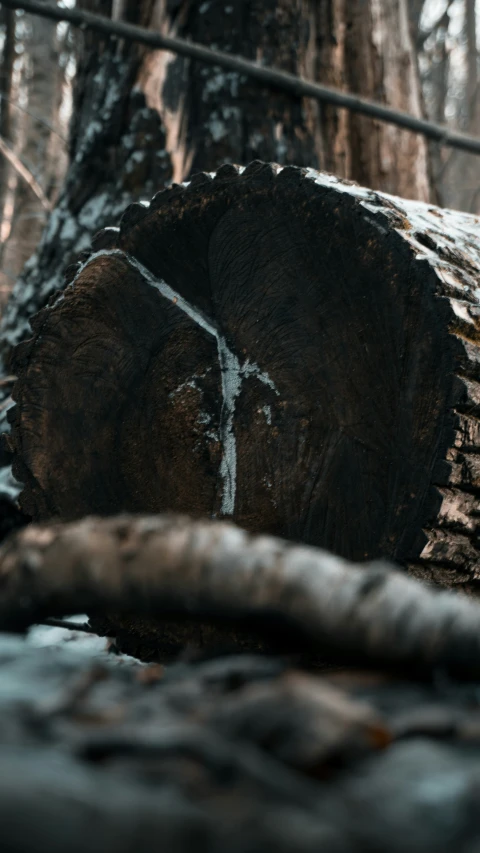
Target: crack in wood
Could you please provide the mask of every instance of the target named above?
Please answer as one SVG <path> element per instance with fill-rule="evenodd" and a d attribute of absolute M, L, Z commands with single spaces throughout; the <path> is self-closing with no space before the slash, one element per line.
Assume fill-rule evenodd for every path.
<path fill-rule="evenodd" d="M 262 371 L 258 365 L 248 359 L 242 364 L 238 358 L 228 345 L 226 338 L 214 323 L 197 308 L 190 303 L 162 279 L 158 278 L 134 256 L 119 249 L 97 251 L 81 266 L 72 284 L 86 267 L 99 257 L 113 255 L 127 260 L 150 286 L 154 287 L 163 297 L 189 317 L 209 335 L 215 338 L 221 375 L 222 403 L 220 418 L 220 439 L 222 446 L 222 457 L 219 471 L 223 484 L 220 512 L 222 516 L 232 516 L 235 510 L 236 488 L 237 454 L 234 421 L 236 401 L 241 391 L 243 381 L 250 377 L 255 378 L 279 396 L 279 392 L 275 384 L 268 374 Z"/>

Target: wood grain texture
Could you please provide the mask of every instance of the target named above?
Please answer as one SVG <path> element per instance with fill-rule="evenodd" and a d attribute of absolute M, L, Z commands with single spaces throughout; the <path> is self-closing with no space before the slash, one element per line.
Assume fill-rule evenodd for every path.
<path fill-rule="evenodd" d="M 87 513 L 179 511 L 201 516 L 228 516 L 252 532 L 266 532 L 326 548 L 352 560 L 389 557 L 439 582 L 475 586 L 477 512 L 476 457 L 479 402 L 477 331 L 478 220 L 472 217 L 382 195 L 313 171 L 255 163 L 243 170 L 229 166 L 158 193 L 149 206 L 135 205 L 126 210 L 119 230 L 109 229 L 95 238 L 94 252 L 70 273 L 71 286 L 33 319 L 34 338 L 18 346 L 14 360 L 16 406 L 10 414 L 15 475 L 26 484 L 21 499 L 23 510 L 37 520 L 77 518 Z"/>

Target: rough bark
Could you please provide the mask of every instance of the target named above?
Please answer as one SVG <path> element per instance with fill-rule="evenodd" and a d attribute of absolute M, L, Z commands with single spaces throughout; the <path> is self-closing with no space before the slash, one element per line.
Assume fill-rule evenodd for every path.
<path fill-rule="evenodd" d="M 389 557 L 430 579 L 477 588 L 478 446 L 478 221 L 473 217 L 385 196 L 318 173 L 255 163 L 239 174 L 232 166 L 157 195 L 149 207 L 135 206 L 126 211 L 119 231 L 109 229 L 97 237 L 96 251 L 77 272 L 71 287 L 33 320 L 34 337 L 17 348 L 13 366 L 19 377 L 14 394 L 17 405 L 10 413 L 15 476 L 25 484 L 20 500 L 24 512 L 36 519 L 74 519 L 88 513 L 181 511 L 196 515 L 227 515 L 252 532 L 267 532 L 323 547 L 354 560 Z"/>
<path fill-rule="evenodd" d="M 235 72 L 229 72 L 157 50 L 150 55 L 140 76 L 140 84 L 145 90 L 149 104 L 155 105 L 161 114 L 167 130 L 167 147 L 172 157 L 175 181 L 182 181 L 191 172 L 215 170 L 222 162 L 239 163 L 255 158 L 273 159 L 281 163 L 318 165 L 322 147 L 316 106 L 288 94 L 267 89 Z M 280 69 L 313 77 L 316 46 L 315 3 L 300 1 L 270 0 L 266 2 L 235 0 L 228 4 L 216 0 L 194 4 L 181 0 L 168 11 L 163 4 L 158 4 L 158 26 L 168 32 L 256 60 Z"/>
<path fill-rule="evenodd" d="M 317 63 L 318 78 L 416 115 L 422 115 L 420 88 L 414 48 L 410 32 L 407 0 L 371 0 L 367 3 L 344 1 L 315 4 L 318 32 L 321 42 Z M 387 125 L 348 113 L 336 115 L 327 107 L 323 112 L 325 147 L 325 158 L 319 166 L 342 177 L 355 180 L 370 187 L 425 201 L 431 200 L 427 140 Z"/>
<path fill-rule="evenodd" d="M 129 618 L 132 637 L 138 632 L 145 643 L 149 624 L 137 620 L 143 615 L 158 622 L 158 634 L 152 633 L 150 639 L 157 642 L 157 658 L 162 658 L 161 623 L 172 615 L 189 620 L 196 618 L 227 625 L 232 633 L 255 628 L 261 636 L 283 639 L 284 651 L 298 652 L 299 648 L 328 660 L 380 664 L 404 668 L 410 675 L 442 668 L 455 676 L 478 678 L 480 670 L 480 607 L 466 598 L 427 587 L 384 565 L 354 566 L 317 549 L 298 546 L 270 537 L 254 537 L 228 523 L 198 521 L 176 516 L 122 517 L 111 519 L 89 518 L 77 523 L 39 527 L 33 525 L 9 538 L 0 551 L 0 627 L 5 630 L 20 630 L 42 618 L 82 611 L 100 615 L 115 611 Z"/>
<path fill-rule="evenodd" d="M 159 52 L 152 55 L 144 67 L 144 84 L 150 103 L 157 105 L 167 128 L 167 148 L 172 151 L 176 181 L 184 180 L 189 171 L 214 170 L 220 162 L 241 163 L 254 158 L 325 169 L 372 187 L 427 201 L 430 197 L 427 145 L 422 138 L 349 113 L 267 90 L 239 75 Z M 212 45 L 318 81 L 366 96 L 416 115 L 421 115 L 420 86 L 409 28 L 407 0 L 371 1 L 367 3 L 302 0 L 256 0 L 192 4 L 185 1 L 176 3 L 170 16 L 162 16 L 160 25 L 192 40 Z"/>

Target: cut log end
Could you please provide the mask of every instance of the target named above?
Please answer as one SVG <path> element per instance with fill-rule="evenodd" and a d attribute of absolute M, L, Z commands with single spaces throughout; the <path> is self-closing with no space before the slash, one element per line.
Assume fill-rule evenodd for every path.
<path fill-rule="evenodd" d="M 17 348 L 14 358 L 16 406 L 11 415 L 15 475 L 25 484 L 20 505 L 32 518 L 71 520 L 90 513 L 178 511 L 195 516 L 230 517 L 244 528 L 324 547 L 354 561 L 386 556 L 417 567 L 448 563 L 452 536 L 463 536 L 475 553 L 477 472 L 478 362 L 477 333 L 471 314 L 475 298 L 462 290 L 463 313 L 456 310 L 455 287 L 428 259 L 427 238 L 438 248 L 435 234 L 448 226 L 424 205 L 425 233 L 413 226 L 407 205 L 306 170 L 255 163 L 243 170 L 224 166 L 212 181 L 208 176 L 157 194 L 150 206 L 127 211 L 119 231 L 96 237 L 96 249 L 58 299 L 33 320 L 33 339 Z M 472 555 L 458 569 L 473 578 Z"/>

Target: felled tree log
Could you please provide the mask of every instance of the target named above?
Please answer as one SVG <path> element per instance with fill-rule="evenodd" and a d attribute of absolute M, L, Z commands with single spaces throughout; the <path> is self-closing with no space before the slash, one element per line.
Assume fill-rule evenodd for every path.
<path fill-rule="evenodd" d="M 251 532 L 265 532 L 323 547 L 355 561 L 389 556 L 416 573 L 443 583 L 476 586 L 480 434 L 479 316 L 480 224 L 475 217 L 382 195 L 313 171 L 255 163 L 243 170 L 230 166 L 159 193 L 148 206 L 134 205 L 126 210 L 119 230 L 107 228 L 94 239 L 94 253 L 68 275 L 71 286 L 32 320 L 33 338 L 17 347 L 12 370 L 19 376 L 13 394 L 17 406 L 10 412 L 15 475 L 24 483 L 20 506 L 32 518 L 71 520 L 90 513 L 178 511 L 200 516 L 230 517 Z"/>
<path fill-rule="evenodd" d="M 9 538 L 0 551 L 0 630 L 22 629 L 44 617 L 82 611 L 99 614 L 117 611 L 130 617 L 131 632 L 136 632 L 132 615 L 155 617 L 158 624 L 172 616 L 204 620 L 225 626 L 234 634 L 236 626 L 265 635 L 274 643 L 286 633 L 283 650 L 304 650 L 324 657 L 339 651 L 348 661 L 370 661 L 408 668 L 410 672 L 443 668 L 458 676 L 480 676 L 480 608 L 475 602 L 447 591 L 432 590 L 417 581 L 380 564 L 358 567 L 313 548 L 298 546 L 270 537 L 253 537 L 229 523 L 196 521 L 174 516 L 140 517 L 122 516 L 116 519 L 87 519 L 75 523 L 42 527 L 33 525 Z M 160 626 L 157 636 L 159 658 L 162 651 Z"/>

